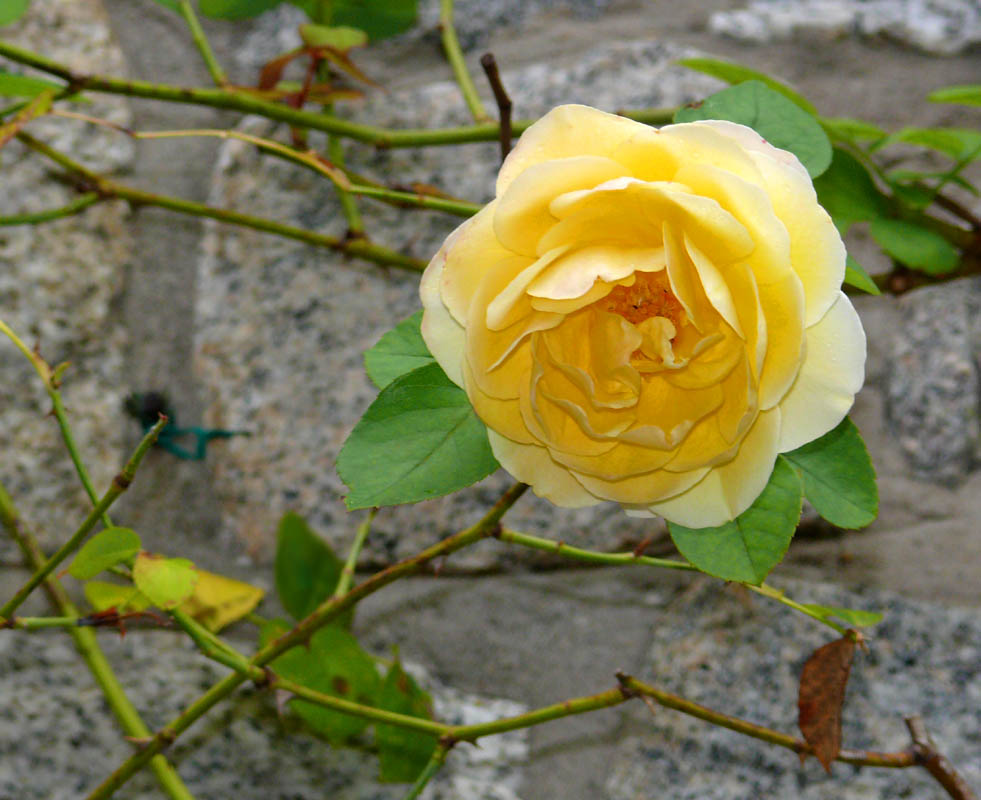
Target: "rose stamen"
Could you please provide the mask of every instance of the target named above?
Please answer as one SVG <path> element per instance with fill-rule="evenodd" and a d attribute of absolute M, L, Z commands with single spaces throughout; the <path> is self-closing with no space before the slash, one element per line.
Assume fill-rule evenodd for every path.
<path fill-rule="evenodd" d="M 670 320 L 678 332 L 687 321 L 687 316 L 683 307 L 671 290 L 665 269 L 655 272 L 636 272 L 633 286 L 617 286 L 604 298 L 596 303 L 599 307 L 608 312 L 619 315 L 634 325 L 653 317 L 664 317 Z"/>

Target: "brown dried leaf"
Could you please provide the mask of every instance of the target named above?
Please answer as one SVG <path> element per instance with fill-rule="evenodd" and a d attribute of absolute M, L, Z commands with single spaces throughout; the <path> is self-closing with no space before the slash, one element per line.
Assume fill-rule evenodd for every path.
<path fill-rule="evenodd" d="M 815 755 L 826 771 L 830 772 L 831 765 L 841 750 L 841 717 L 846 688 L 855 648 L 855 640 L 850 636 L 846 636 L 817 649 L 805 663 L 801 674 L 798 703 L 799 713 L 799 727 L 805 740 L 813 749 Z"/>

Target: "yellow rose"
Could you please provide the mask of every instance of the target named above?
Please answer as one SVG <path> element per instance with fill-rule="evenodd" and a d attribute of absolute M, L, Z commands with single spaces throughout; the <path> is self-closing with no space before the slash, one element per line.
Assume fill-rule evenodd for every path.
<path fill-rule="evenodd" d="M 449 236 L 422 276 L 423 338 L 449 377 L 463 388 L 488 430 L 492 450 L 504 469 L 559 506 L 580 507 L 608 500 L 620 502 L 630 514 L 656 514 L 688 527 L 718 526 L 745 511 L 765 487 L 779 453 L 792 450 L 832 430 L 846 416 L 863 381 L 866 343 L 859 318 L 841 289 L 846 251 L 828 214 L 819 206 L 809 176 L 793 154 L 774 148 L 749 128 L 725 121 L 706 121 L 653 128 L 581 105 L 556 107 L 526 131 L 501 168 L 493 201 Z"/>

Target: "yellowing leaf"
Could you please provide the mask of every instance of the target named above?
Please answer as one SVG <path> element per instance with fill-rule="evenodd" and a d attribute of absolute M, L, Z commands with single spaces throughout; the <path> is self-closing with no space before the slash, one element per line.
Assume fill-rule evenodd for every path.
<path fill-rule="evenodd" d="M 84 583 L 84 593 L 88 602 L 98 613 L 114 607 L 120 612 L 141 612 L 150 606 L 150 602 L 136 587 L 117 584 L 101 581 L 92 580 Z"/>
<path fill-rule="evenodd" d="M 133 581 L 137 588 L 155 605 L 163 609 L 173 609 L 185 602 L 192 594 L 199 575 L 191 561 L 181 558 L 168 558 L 143 551 L 137 556 L 133 569 Z"/>
<path fill-rule="evenodd" d="M 262 599 L 265 593 L 262 589 L 225 576 L 201 570 L 196 570 L 198 578 L 191 595 L 181 606 L 181 610 L 187 613 L 213 632 L 217 632 L 226 626 L 240 619 L 254 609 Z"/>

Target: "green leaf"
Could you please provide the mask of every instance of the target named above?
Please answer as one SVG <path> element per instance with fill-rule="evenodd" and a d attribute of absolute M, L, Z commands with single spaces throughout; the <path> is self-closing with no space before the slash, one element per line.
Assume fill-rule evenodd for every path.
<path fill-rule="evenodd" d="M 361 47 L 367 44 L 368 38 L 364 31 L 354 28 L 343 26 L 332 27 L 310 23 L 299 25 L 299 31 L 301 38 L 306 45 L 312 47 L 329 47 L 342 52 L 346 52 L 352 48 Z"/>
<path fill-rule="evenodd" d="M 804 495 L 824 519 L 841 528 L 860 528 L 872 522 L 878 514 L 878 494 L 875 471 L 865 444 L 856 426 L 846 417 L 837 427 L 823 436 L 783 456 L 801 473 Z"/>
<path fill-rule="evenodd" d="M 257 16 L 280 4 L 281 0 L 199 0 L 200 11 L 206 16 L 231 20 L 245 19 Z"/>
<path fill-rule="evenodd" d="M 378 388 L 383 388 L 399 377 L 420 367 L 435 361 L 421 335 L 420 328 L 423 312 L 420 310 L 383 335 L 376 344 L 365 352 L 364 357 L 365 368 L 369 377 Z"/>
<path fill-rule="evenodd" d="M 142 551 L 137 557 L 133 569 L 133 580 L 136 587 L 155 605 L 163 609 L 173 609 L 185 602 L 193 593 L 198 576 L 190 560 L 182 558 L 168 558 Z"/>
<path fill-rule="evenodd" d="M 963 85 L 946 87 L 935 91 L 928 95 L 928 100 L 933 102 L 948 103 L 967 105 L 981 105 L 981 84 L 975 84 L 973 85 Z"/>
<path fill-rule="evenodd" d="M 885 147 L 895 143 L 906 143 L 931 149 L 944 154 L 955 160 L 968 162 L 981 158 L 981 132 L 969 129 L 957 128 L 905 128 L 886 139 L 881 146 Z"/>
<path fill-rule="evenodd" d="M 332 594 L 339 580 L 344 565 L 327 544 L 310 529 L 304 519 L 295 513 L 287 513 L 281 520 L 278 528 L 275 567 L 275 580 L 277 593 L 283 606 L 289 614 L 298 620 L 307 616 Z"/>
<path fill-rule="evenodd" d="M 174 11 L 179 11 L 179 3 L 175 0 L 155 0 L 155 2 L 162 6 L 170 9 Z"/>
<path fill-rule="evenodd" d="M 960 262 L 960 255 L 958 250 L 942 236 L 934 231 L 909 221 L 883 218 L 872 220 L 870 227 L 870 234 L 888 255 L 905 265 L 932 275 L 940 275 L 948 273 L 956 269 Z"/>
<path fill-rule="evenodd" d="M 734 520 L 713 528 L 693 529 L 668 522 L 669 532 L 680 553 L 691 563 L 702 571 L 725 580 L 739 581 L 759 585 L 784 556 L 799 522 L 801 509 L 801 486 L 795 470 L 779 456 L 767 485 L 751 506 Z"/>
<path fill-rule="evenodd" d="M 840 232 L 844 234 L 853 223 L 875 219 L 888 213 L 888 201 L 877 188 L 871 175 L 861 162 L 842 148 L 834 148 L 830 166 L 822 175 L 814 180 L 814 186 L 820 203 L 829 213 Z"/>
<path fill-rule="evenodd" d="M 878 624 L 884 616 L 881 612 L 874 612 L 836 607 L 824 606 L 816 604 L 802 604 L 809 610 L 818 614 L 823 619 L 828 619 L 836 617 L 847 624 L 854 627 L 863 627 Z"/>
<path fill-rule="evenodd" d="M 407 30 L 415 23 L 417 11 L 417 0 L 348 0 L 333 0 L 331 20 L 315 20 L 325 24 L 350 26 L 364 31 L 372 42 L 386 38 Z"/>
<path fill-rule="evenodd" d="M 376 740 L 380 762 L 380 780 L 384 782 L 413 782 L 426 766 L 437 744 L 437 737 L 399 727 L 379 724 L 376 729 Z M 382 684 L 378 703 L 382 709 L 419 718 L 432 719 L 430 696 L 419 687 L 413 678 L 404 671 L 397 657 Z"/>
<path fill-rule="evenodd" d="M 831 164 L 832 149 L 828 137 L 814 117 L 760 81 L 747 81 L 714 94 L 699 103 L 683 107 L 674 115 L 675 122 L 721 119 L 743 124 L 754 129 L 772 145 L 795 154 L 814 179 Z"/>
<path fill-rule="evenodd" d="M 128 528 L 120 527 L 109 527 L 99 532 L 85 543 L 78 552 L 69 569 L 69 574 L 80 580 L 88 580 L 104 570 L 136 555 L 142 547 L 140 538 L 136 532 Z"/>
<path fill-rule="evenodd" d="M 804 97 L 786 85 L 761 72 L 739 64 L 711 58 L 686 58 L 676 62 L 677 64 L 722 80 L 730 84 L 738 84 L 746 81 L 755 80 L 760 82 L 782 95 L 809 114 L 816 115 L 818 110 Z"/>
<path fill-rule="evenodd" d="M 85 596 L 90 605 L 97 611 L 104 611 L 113 607 L 120 611 L 143 611 L 151 605 L 150 601 L 135 587 L 94 580 L 85 583 L 83 588 Z"/>
<path fill-rule="evenodd" d="M 846 258 L 846 266 L 844 279 L 844 283 L 851 286 L 873 295 L 880 295 L 881 291 L 877 285 L 859 263 L 849 255 Z"/>
<path fill-rule="evenodd" d="M 380 682 L 373 658 L 366 653 L 352 635 L 335 624 L 317 631 L 311 638 L 309 645 L 296 647 L 274 660 L 270 665 L 276 674 L 320 692 L 364 705 L 378 705 Z M 363 731 L 370 724 L 368 720 L 328 709 L 310 702 L 294 698 L 290 702 L 290 707 L 316 731 L 335 745 L 343 744 Z M 279 619 L 263 625 L 260 642 L 264 645 L 290 628 Z"/>
<path fill-rule="evenodd" d="M 27 10 L 29 6 L 30 0 L 0 0 L 0 25 L 10 24 L 20 18 Z"/>
<path fill-rule="evenodd" d="M 0 70 L 0 96 L 7 97 L 34 97 L 45 91 L 52 90 L 59 92 L 64 89 L 64 85 L 38 78 L 15 74 Z"/>
<path fill-rule="evenodd" d="M 355 427 L 345 443 L 337 460 L 338 474 L 351 490 L 345 502 L 349 509 L 410 503 L 445 495 L 474 483 L 499 468 L 488 443 L 486 428 L 474 412 L 465 392 L 450 381 L 437 363 L 431 363 L 400 377 L 384 388 Z"/>
<path fill-rule="evenodd" d="M 852 143 L 856 143 L 867 140 L 874 141 L 885 139 L 888 135 L 886 131 L 871 123 L 861 120 L 850 118 L 834 118 L 822 117 L 818 120 L 824 129 L 833 139 L 837 139 Z"/>

